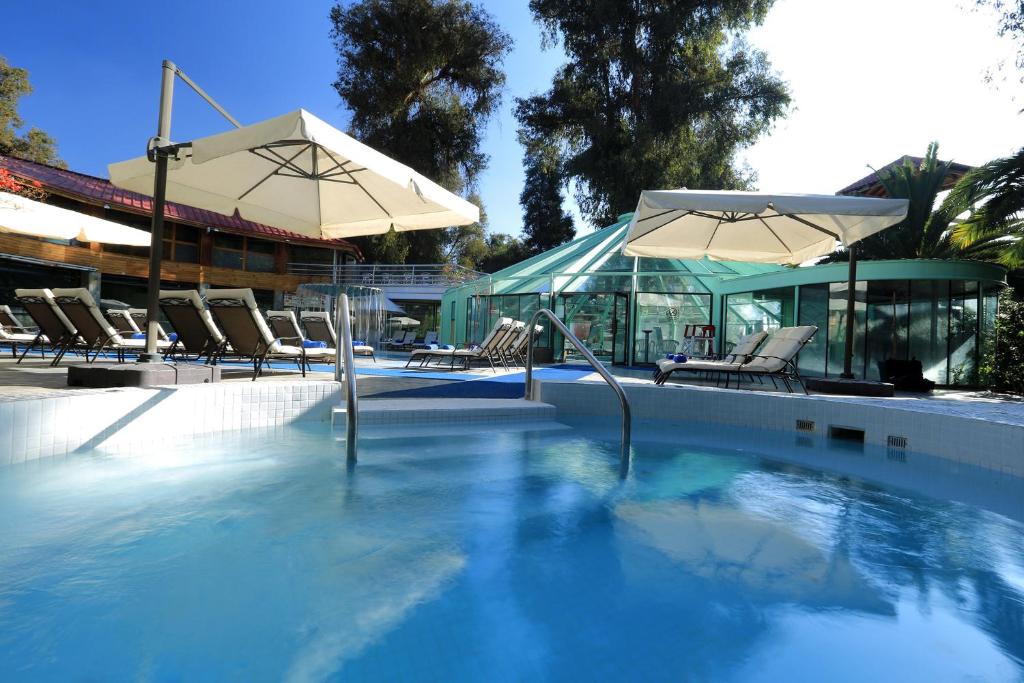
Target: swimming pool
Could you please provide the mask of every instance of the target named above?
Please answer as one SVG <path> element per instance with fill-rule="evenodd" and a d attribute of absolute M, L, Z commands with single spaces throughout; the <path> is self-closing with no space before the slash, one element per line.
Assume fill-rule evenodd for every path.
<path fill-rule="evenodd" d="M 557 424 L 375 432 L 363 439 L 358 466 L 348 467 L 329 429 L 310 425 L 152 445 L 153 455 L 100 451 L 0 468 L 0 680 L 704 680 L 1019 680 L 1024 672 L 1024 485 L 1019 479 L 924 457 L 762 434 L 753 440 L 728 430 L 638 425 L 631 478 L 618 480 L 616 435 L 600 424 L 582 422 L 569 429 Z"/>

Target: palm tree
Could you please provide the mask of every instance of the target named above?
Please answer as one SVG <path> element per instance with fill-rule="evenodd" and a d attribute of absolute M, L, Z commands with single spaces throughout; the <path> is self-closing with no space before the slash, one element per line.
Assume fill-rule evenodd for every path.
<path fill-rule="evenodd" d="M 981 239 L 970 244 L 962 244 L 952 239 L 952 222 L 961 211 L 953 211 L 953 206 L 943 205 L 935 210 L 936 202 L 954 163 L 938 161 L 938 142 L 932 142 L 920 164 L 907 157 L 902 164 L 877 172 L 879 180 L 889 197 L 909 199 L 908 216 L 895 226 L 858 242 L 858 258 L 864 260 L 897 259 L 955 259 L 990 260 L 994 257 L 989 239 Z M 844 249 L 828 260 L 844 261 L 849 258 Z"/>
<path fill-rule="evenodd" d="M 969 212 L 968 217 L 953 228 L 951 241 L 960 248 L 971 249 L 980 244 L 986 245 L 996 261 L 1011 268 L 1024 268 L 1024 147 L 1012 156 L 995 160 L 973 170 L 964 176 L 952 190 L 942 206 L 950 214 Z"/>

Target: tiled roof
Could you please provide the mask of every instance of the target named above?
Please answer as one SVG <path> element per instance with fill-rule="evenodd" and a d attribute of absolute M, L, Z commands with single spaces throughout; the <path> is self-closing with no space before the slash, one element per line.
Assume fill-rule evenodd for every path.
<path fill-rule="evenodd" d="M 137 213 L 152 215 L 152 197 L 115 187 L 109 180 L 14 157 L 0 155 L 0 167 L 20 177 L 39 181 L 47 191 L 94 204 L 105 204 Z M 270 239 L 345 249 L 359 255 L 359 248 L 344 239 L 322 240 L 267 225 L 246 220 L 237 215 L 229 216 L 190 206 L 168 201 L 165 205 L 165 215 L 168 219 L 200 227 L 211 227 L 243 235 L 260 235 Z"/>
<path fill-rule="evenodd" d="M 837 195 L 863 195 L 884 197 L 888 195 L 879 179 L 879 172 L 885 172 L 902 165 L 908 160 L 917 167 L 923 162 L 923 158 L 909 155 L 904 155 L 874 172 L 838 191 Z M 942 190 L 948 190 L 961 178 L 974 167 L 953 162 L 950 167 L 950 171 L 943 183 Z M 940 164 L 948 162 L 939 161 Z"/>

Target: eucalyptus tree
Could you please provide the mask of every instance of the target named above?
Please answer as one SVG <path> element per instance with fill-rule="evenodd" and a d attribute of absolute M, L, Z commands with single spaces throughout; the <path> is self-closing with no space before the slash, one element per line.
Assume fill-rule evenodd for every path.
<path fill-rule="evenodd" d="M 406 164 L 450 190 L 465 195 L 470 194 L 489 159 L 480 148 L 485 125 L 500 104 L 505 78 L 501 65 L 513 42 L 486 11 L 471 2 L 456 0 L 361 0 L 336 5 L 330 10 L 331 36 L 338 55 L 338 76 L 333 85 L 351 115 L 351 132 L 361 141 Z M 442 259 L 442 244 L 453 239 L 434 231 L 415 231 L 363 241 L 368 257 L 377 258 L 376 242 L 406 242 L 409 246 L 407 259 L 413 262 L 430 262 Z"/>
<path fill-rule="evenodd" d="M 530 8 L 543 33 L 546 46 L 560 45 L 568 57 L 547 92 L 516 101 L 516 115 L 525 137 L 546 140 L 559 147 L 562 182 L 574 182 L 577 201 L 585 217 L 601 225 L 634 208 L 641 190 L 653 188 L 750 188 L 754 174 L 736 164 L 736 153 L 770 129 L 772 123 L 787 112 L 790 99 L 787 85 L 772 70 L 765 54 L 744 42 L 744 31 L 763 21 L 774 0 L 531 0 Z"/>

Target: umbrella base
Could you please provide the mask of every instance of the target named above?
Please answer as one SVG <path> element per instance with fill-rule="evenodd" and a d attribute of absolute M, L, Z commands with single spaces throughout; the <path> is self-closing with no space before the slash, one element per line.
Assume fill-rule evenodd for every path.
<path fill-rule="evenodd" d="M 203 365 L 160 363 L 128 363 L 114 366 L 72 365 L 68 367 L 68 386 L 96 388 L 139 387 L 167 386 L 174 385 L 212 383 L 220 381 L 220 367 Z"/>
<path fill-rule="evenodd" d="M 808 390 L 820 393 L 855 396 L 874 397 L 892 397 L 894 393 L 894 384 L 867 380 L 835 378 L 805 378 L 804 382 Z"/>

